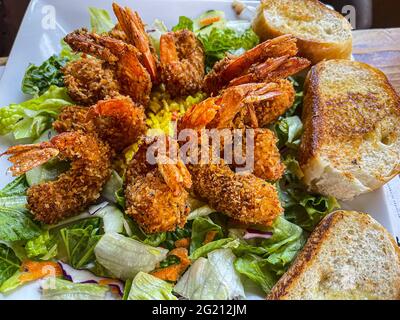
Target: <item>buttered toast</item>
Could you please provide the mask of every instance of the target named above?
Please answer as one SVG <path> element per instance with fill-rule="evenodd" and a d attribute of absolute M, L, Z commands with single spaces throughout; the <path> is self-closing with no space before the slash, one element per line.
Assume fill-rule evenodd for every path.
<path fill-rule="evenodd" d="M 384 74 L 380 71 L 364 63 L 346 60 L 328 60 L 320 63 L 313 67 L 307 77 L 305 84 L 305 95 L 303 109 L 303 122 L 305 129 L 299 152 L 299 161 L 304 173 L 304 181 L 310 190 L 328 196 L 333 196 L 340 200 L 350 200 L 359 195 L 379 188 L 400 173 L 400 99 Z"/>

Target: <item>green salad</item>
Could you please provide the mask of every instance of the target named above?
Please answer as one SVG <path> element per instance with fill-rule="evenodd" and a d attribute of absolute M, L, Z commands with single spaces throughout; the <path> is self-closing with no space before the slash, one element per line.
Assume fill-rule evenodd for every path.
<path fill-rule="evenodd" d="M 284 212 L 270 227 L 248 226 L 236 222 L 202 202 L 194 199 L 186 224 L 171 232 L 146 234 L 136 221 L 125 212 L 124 179 L 123 170 L 114 170 L 102 190 L 101 198 L 86 210 L 56 224 L 49 225 L 36 221 L 26 206 L 29 189 L 44 182 L 53 180 L 70 169 L 67 162 L 54 159 L 25 173 L 0 190 L 0 293 L 9 294 L 33 281 L 42 281 L 42 299 L 74 299 L 91 300 L 112 298 L 128 300 L 225 299 L 247 299 L 249 288 L 256 287 L 259 295 L 265 296 L 289 267 L 313 230 L 321 219 L 338 207 L 336 199 L 310 193 L 302 183 L 303 173 L 296 158 L 303 130 L 301 115 L 303 95 L 303 79 L 290 77 L 296 91 L 296 98 L 293 106 L 270 127 L 278 138 L 278 147 L 286 169 L 282 178 L 275 183 Z M 64 84 L 63 69 L 69 62 L 82 59 L 82 55 L 75 53 L 62 41 L 62 52 L 50 57 L 40 65 L 29 64 L 22 82 L 22 92 L 32 97 L 21 104 L 11 104 L 0 109 L 0 134 L 9 136 L 19 145 L 21 141 L 34 143 L 46 141 L 55 136 L 52 124 L 64 108 L 75 104 Z M 227 54 L 240 55 L 260 43 L 248 21 L 229 21 L 221 11 L 209 11 L 197 18 L 181 16 L 171 31 L 188 30 L 193 32 L 204 48 L 206 73 Z M 202 92 L 179 98 L 171 97 L 161 85 L 152 91 L 146 121 L 150 134 L 162 133 L 171 134 L 174 117 L 183 115 L 192 106 L 206 99 L 207 95 Z M 98 33 L 110 32 L 115 25 L 107 11 L 90 7 L 91 30 Z M 146 29 L 154 47 L 158 53 L 160 36 L 169 31 L 162 21 L 157 20 Z M 175 282 L 160 278 L 155 270 L 162 273 L 182 267 L 186 268 Z M 131 159 L 139 147 L 135 143 L 125 153 L 125 159 Z M 184 259 L 180 253 L 179 248 L 187 248 L 188 258 Z"/>

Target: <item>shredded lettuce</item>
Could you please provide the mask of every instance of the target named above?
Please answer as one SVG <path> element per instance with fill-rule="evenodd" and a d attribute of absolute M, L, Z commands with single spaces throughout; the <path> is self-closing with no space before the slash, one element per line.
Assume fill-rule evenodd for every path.
<path fill-rule="evenodd" d="M 61 229 L 59 232 L 61 238 L 60 245 L 60 252 L 64 253 L 65 255 L 66 262 L 74 268 L 81 269 L 86 267 L 95 260 L 94 249 L 98 242 L 102 236 L 100 232 L 101 220 L 100 218 L 90 218 Z"/>
<path fill-rule="evenodd" d="M 215 223 L 208 217 L 199 217 L 194 220 L 192 226 L 192 232 L 190 246 L 190 252 L 191 254 L 201 247 L 205 244 L 204 242 L 208 233 L 211 232 L 215 233 L 214 238 L 210 240 L 212 241 L 218 240 L 224 237 L 223 231 L 221 226 Z"/>
<path fill-rule="evenodd" d="M 275 284 L 277 280 L 276 274 L 269 269 L 267 264 L 265 260 L 258 256 L 253 254 L 245 254 L 245 255 L 236 259 L 234 263 L 234 266 L 237 272 L 246 276 L 261 287 L 265 293 L 269 292 Z"/>
<path fill-rule="evenodd" d="M 180 15 L 178 24 L 172 28 L 172 31 L 176 31 L 183 30 L 185 29 L 190 31 L 194 31 L 194 25 L 193 21 L 189 18 L 184 16 L 181 16 Z"/>
<path fill-rule="evenodd" d="M 131 283 L 131 285 L 127 300 L 178 300 L 172 293 L 173 285 L 167 282 L 153 276 L 147 273 L 139 272 L 135 277 Z"/>
<path fill-rule="evenodd" d="M 12 104 L 6 107 L 0 108 L 0 135 L 4 135 L 12 133 L 15 139 L 23 139 L 25 138 L 36 139 L 46 130 L 51 127 L 51 124 L 58 115 L 63 107 L 73 104 L 67 93 L 65 88 L 60 88 L 56 86 L 51 86 L 44 94 L 39 97 L 17 104 Z"/>
<path fill-rule="evenodd" d="M 193 265 L 188 270 L 180 279 L 176 285 L 174 291 L 185 298 L 192 300 L 228 300 L 245 298 L 244 290 L 239 275 L 233 265 L 236 258 L 231 249 L 219 249 L 208 254 L 208 259 L 202 257 L 195 261 Z"/>
<path fill-rule="evenodd" d="M 19 259 L 11 248 L 6 245 L 2 243 L 0 243 L 0 286 L 7 280 L 10 278 L 19 270 L 21 263 L 20 259 Z"/>
<path fill-rule="evenodd" d="M 93 7 L 89 7 L 90 19 L 91 27 L 93 32 L 99 33 L 99 34 L 108 32 L 112 29 L 113 29 L 115 24 L 112 21 L 108 11 L 106 10 Z"/>
<path fill-rule="evenodd" d="M 113 170 L 110 178 L 105 185 L 102 192 L 102 197 L 109 201 L 113 203 L 117 203 L 117 205 L 119 201 L 119 197 L 118 193 L 120 189 L 121 190 L 123 186 L 123 180 L 115 170 Z"/>
<path fill-rule="evenodd" d="M 168 250 L 162 248 L 158 248 L 146 245 L 136 240 L 128 238 L 116 233 L 106 233 L 101 239 L 95 247 L 95 253 L 97 261 L 107 269 L 115 276 L 120 279 L 125 280 L 134 278 L 139 271 L 148 272 L 154 270 L 157 264 L 165 259 L 167 254 Z"/>
<path fill-rule="evenodd" d="M 190 254 L 190 259 L 195 260 L 199 259 L 198 258 L 207 256 L 207 254 L 215 250 L 223 248 L 226 245 L 232 242 L 234 240 L 231 238 L 224 238 L 226 239 L 222 239 L 210 242 L 200 247 Z"/>
<path fill-rule="evenodd" d="M 39 66 L 32 64 L 29 65 L 25 73 L 22 83 L 22 91 L 26 94 L 32 95 L 36 97 L 42 94 L 48 90 L 51 85 L 54 85 L 60 87 L 64 86 L 63 74 L 62 74 L 61 70 L 67 63 L 69 59 L 59 56 L 53 55 Z"/>
<path fill-rule="evenodd" d="M 45 300 L 105 300 L 107 293 L 110 290 L 105 286 L 94 284 L 87 284 L 75 283 L 68 281 L 56 278 L 47 278 L 42 285 L 42 299 Z"/>
<path fill-rule="evenodd" d="M 277 186 L 282 204 L 285 210 L 285 218 L 298 225 L 304 229 L 311 232 L 320 221 L 327 215 L 336 209 L 340 208 L 340 205 L 334 197 L 327 197 L 320 195 L 309 193 L 301 181 L 301 179 L 304 175 L 297 160 L 293 156 L 289 155 L 285 158 L 286 171 L 284 177 L 279 182 Z"/>
<path fill-rule="evenodd" d="M 57 256 L 58 242 L 57 236 L 48 232 L 50 231 L 43 231 L 39 236 L 35 238 L 28 241 L 25 246 L 26 253 L 29 258 L 34 259 L 32 258 L 43 260 L 49 260 Z"/>

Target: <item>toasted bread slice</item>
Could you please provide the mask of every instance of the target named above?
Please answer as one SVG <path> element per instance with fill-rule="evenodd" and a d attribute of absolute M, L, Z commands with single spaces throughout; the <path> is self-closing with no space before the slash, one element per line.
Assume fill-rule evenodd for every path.
<path fill-rule="evenodd" d="M 284 34 L 291 34 L 296 37 L 300 55 L 309 59 L 314 64 L 326 59 L 350 59 L 352 51 L 352 36 L 350 23 L 341 15 L 337 12 L 328 8 L 317 0 L 262 0 L 255 18 L 253 22 L 253 28 L 263 41 L 272 38 L 280 36 Z"/>
<path fill-rule="evenodd" d="M 384 74 L 380 71 L 363 63 L 346 60 L 328 60 L 320 63 L 312 68 L 307 77 L 305 85 L 305 96 L 303 108 L 303 121 L 305 129 L 299 153 L 299 161 L 304 173 L 304 182 L 312 191 L 329 196 L 333 196 L 341 200 L 350 200 L 358 195 L 372 191 L 381 187 L 400 172 L 400 99 Z"/>
<path fill-rule="evenodd" d="M 400 299 L 400 250 L 392 236 L 377 222 L 367 214 L 351 211 L 337 211 L 324 218 L 311 235 L 304 248 L 299 254 L 294 263 L 273 288 L 267 299 L 315 300 L 350 299 L 354 300 L 369 299 Z"/>

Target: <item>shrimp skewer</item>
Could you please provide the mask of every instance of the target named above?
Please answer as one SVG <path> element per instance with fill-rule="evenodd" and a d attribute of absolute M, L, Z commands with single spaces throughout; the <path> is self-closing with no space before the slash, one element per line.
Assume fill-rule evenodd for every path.
<path fill-rule="evenodd" d="M 134 218 L 137 223 L 141 226 L 146 233 L 152 233 L 168 231 L 173 231 L 178 227 L 182 227 L 185 225 L 187 216 L 189 212 L 187 204 L 188 194 L 187 190 L 191 187 L 191 177 L 186 167 L 179 158 L 173 159 L 172 155 L 168 153 L 160 153 L 156 155 L 154 164 L 149 163 L 148 154 L 149 149 L 155 142 L 160 142 L 167 147 L 172 144 L 176 151 L 179 148 L 177 143 L 166 137 L 158 137 L 153 140 L 149 140 L 142 144 L 128 168 L 126 175 L 125 195 L 126 201 L 126 213 Z"/>
<path fill-rule="evenodd" d="M 170 32 L 162 35 L 160 41 L 161 78 L 166 87 L 168 92 L 173 96 L 183 96 L 192 94 L 197 92 L 202 89 L 202 84 L 205 72 L 205 57 L 203 47 L 192 31 L 185 30 L 174 32 Z"/>
<path fill-rule="evenodd" d="M 26 145 L 10 147 L 3 155 L 10 155 L 9 159 L 13 164 L 11 170 L 14 176 L 19 175 L 56 157 L 62 160 L 71 160 L 71 166 L 69 170 L 59 176 L 57 180 L 46 182 L 30 187 L 27 192 L 28 202 L 28 208 L 37 220 L 49 224 L 54 224 L 65 218 L 76 214 L 87 208 L 94 201 L 100 197 L 100 191 L 112 172 L 109 147 L 94 136 L 78 132 L 68 132 L 56 136 L 49 141 L 33 145 Z"/>
<path fill-rule="evenodd" d="M 91 55 L 105 61 L 108 69 L 112 70 L 114 78 L 118 83 L 121 94 L 130 96 L 132 100 L 146 106 L 149 101 L 149 97 L 152 86 L 150 75 L 141 63 L 139 58 L 141 54 L 137 48 L 122 41 L 106 36 L 101 36 L 94 33 L 91 33 L 84 30 L 78 30 L 67 35 L 64 40 L 70 45 L 73 50 Z"/>
<path fill-rule="evenodd" d="M 121 28 L 124 32 L 126 36 L 129 43 L 133 45 L 142 53 L 141 57 L 141 61 L 147 70 L 150 75 L 152 81 L 156 84 L 158 83 L 158 59 L 153 48 L 150 43 L 149 37 L 145 31 L 143 22 L 137 12 L 133 12 L 130 8 L 127 7 L 123 8 L 117 4 L 113 2 L 113 10 L 118 20 L 119 24 Z"/>
<path fill-rule="evenodd" d="M 290 35 L 284 35 L 264 42 L 246 52 L 239 57 L 229 56 L 217 63 L 209 74 L 204 78 L 204 90 L 210 94 L 218 94 L 219 91 L 229 86 L 235 86 L 241 84 L 253 82 L 269 82 L 284 78 L 297 73 L 310 65 L 310 63 L 307 59 L 294 57 L 298 52 L 296 44 L 296 39 Z"/>

